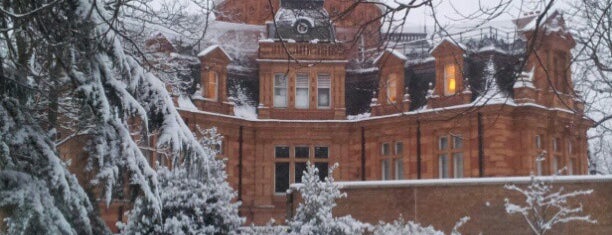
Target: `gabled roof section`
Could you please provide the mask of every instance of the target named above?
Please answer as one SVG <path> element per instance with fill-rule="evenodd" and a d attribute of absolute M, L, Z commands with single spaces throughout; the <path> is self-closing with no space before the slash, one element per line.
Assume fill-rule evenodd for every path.
<path fill-rule="evenodd" d="M 373 63 L 376 65 L 380 65 L 381 62 L 384 61 L 383 58 L 390 58 L 387 56 L 392 56 L 404 62 L 408 60 L 408 59 L 405 55 L 398 51 L 391 48 L 387 48 L 386 50 L 377 57 L 374 59 Z"/>
<path fill-rule="evenodd" d="M 559 30 L 565 31 L 566 27 L 562 12 L 555 10 L 550 13 L 546 14 L 543 19 L 540 23 L 540 28 L 554 29 Z M 527 31 L 531 31 L 536 29 L 536 25 L 538 16 L 536 14 L 535 16 L 525 17 L 527 18 L 518 19 L 514 21 L 517 25 L 517 29 L 524 32 Z"/>
<path fill-rule="evenodd" d="M 432 55 L 436 54 L 439 50 L 441 48 L 445 46 L 449 46 L 457 48 L 463 51 L 466 51 L 467 47 L 461 43 L 457 42 L 454 40 L 448 37 L 446 37 L 437 43 L 436 44 L 435 43 L 430 51 L 431 56 Z"/>
<path fill-rule="evenodd" d="M 205 49 L 199 53 L 197 54 L 198 58 L 207 57 L 210 55 L 212 55 L 215 51 L 219 51 L 225 58 L 226 60 L 231 61 L 233 60 L 229 54 L 219 46 L 218 45 L 214 45 Z"/>

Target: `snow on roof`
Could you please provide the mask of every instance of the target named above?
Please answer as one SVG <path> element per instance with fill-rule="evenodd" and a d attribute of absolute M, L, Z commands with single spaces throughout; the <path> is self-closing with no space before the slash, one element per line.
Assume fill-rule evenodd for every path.
<path fill-rule="evenodd" d="M 214 45 L 205 49 L 199 53 L 198 54 L 197 56 L 200 57 L 204 57 L 211 53 L 213 51 L 217 49 L 221 50 L 224 54 L 230 61 L 233 60 L 231 56 L 224 50 L 220 46 L 216 45 Z"/>
<path fill-rule="evenodd" d="M 435 113 L 445 111 L 464 109 L 474 107 L 474 104 L 470 103 L 471 104 L 464 104 L 446 107 L 436 108 L 430 109 L 426 108 L 400 113 L 378 116 L 373 116 L 368 118 L 364 118 L 356 120 L 298 120 L 276 119 L 260 119 L 254 120 L 235 116 L 216 113 L 207 111 L 195 110 L 190 110 L 180 107 L 176 109 L 207 115 L 230 118 L 247 121 L 262 122 L 285 123 L 355 123 L 365 121 L 375 120 L 410 115 L 415 115 L 427 113 Z M 548 107 L 534 103 L 515 103 L 510 98 L 508 102 L 501 104 L 512 107 L 528 107 L 537 108 L 550 111 L 567 112 L 565 113 L 575 114 L 575 112 L 571 110 L 553 107 Z"/>
<path fill-rule="evenodd" d="M 533 66 L 530 72 L 522 72 L 520 76 L 518 78 L 513 87 L 514 88 L 521 88 L 525 87 L 535 89 L 535 87 L 533 83 L 533 81 L 535 70 L 535 66 Z"/>
<path fill-rule="evenodd" d="M 386 52 L 387 52 L 398 58 L 403 61 L 407 61 L 408 59 L 405 55 L 400 52 L 396 50 L 391 48 L 388 48 L 376 58 L 375 59 L 373 62 L 375 64 L 377 64 L 381 58 L 382 58 L 385 53 Z"/>
<path fill-rule="evenodd" d="M 437 49 L 442 43 L 446 41 L 446 42 L 451 43 L 451 44 L 456 46 L 465 51 L 467 48 L 465 45 L 459 42 L 458 42 L 451 38 L 447 36 L 448 37 L 445 37 L 441 40 L 437 42 L 431 47 L 430 52 L 430 53 Z"/>

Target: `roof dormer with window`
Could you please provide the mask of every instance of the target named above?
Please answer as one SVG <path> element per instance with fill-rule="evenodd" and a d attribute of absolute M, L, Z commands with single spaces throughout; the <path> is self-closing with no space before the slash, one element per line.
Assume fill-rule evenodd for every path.
<path fill-rule="evenodd" d="M 231 58 L 220 46 L 211 46 L 198 54 L 201 63 L 200 80 L 200 88 L 195 94 L 199 94 L 194 97 L 194 103 L 199 110 L 207 111 L 231 115 L 233 114 L 233 103 L 229 102 L 227 91 L 227 65 L 231 62 Z"/>
<path fill-rule="evenodd" d="M 380 56 L 375 59 L 375 63 L 379 70 L 379 80 L 378 95 L 376 100 L 373 100 L 371 107 L 372 116 L 376 116 L 409 111 L 410 103 L 409 97 L 405 93 L 405 88 L 404 73 L 405 75 L 404 65 L 407 59 L 403 54 L 391 49 L 386 49 Z"/>
<path fill-rule="evenodd" d="M 464 87 L 464 72 L 465 62 L 464 57 L 465 51 L 465 47 L 449 38 L 444 39 L 432 49 L 431 54 L 435 59 L 435 86 L 433 92 L 433 94 L 428 101 L 428 106 L 432 108 L 445 107 L 470 103 L 472 98 L 472 95 L 466 83 Z"/>

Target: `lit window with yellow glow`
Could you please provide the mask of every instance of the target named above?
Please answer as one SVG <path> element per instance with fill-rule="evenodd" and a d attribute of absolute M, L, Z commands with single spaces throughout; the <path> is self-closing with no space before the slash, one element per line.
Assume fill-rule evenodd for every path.
<path fill-rule="evenodd" d="M 213 71 L 210 71 L 209 74 L 205 92 L 205 98 L 211 99 L 213 100 L 217 100 L 218 94 L 217 95 L 218 87 L 218 80 L 219 76 L 217 72 Z"/>
<path fill-rule="evenodd" d="M 451 63 L 452 64 L 449 64 L 445 65 L 444 72 L 444 78 L 445 84 L 444 95 L 453 95 L 455 94 L 457 90 L 457 86 L 456 73 L 457 67 L 456 65 Z"/>
<path fill-rule="evenodd" d="M 391 74 L 388 78 L 387 85 L 387 94 L 388 102 L 391 103 L 396 103 L 397 99 L 397 79 L 395 74 Z"/>

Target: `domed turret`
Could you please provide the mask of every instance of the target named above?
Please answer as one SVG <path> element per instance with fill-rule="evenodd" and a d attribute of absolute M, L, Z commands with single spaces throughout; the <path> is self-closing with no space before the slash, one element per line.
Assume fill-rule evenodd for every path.
<path fill-rule="evenodd" d="M 275 16 L 276 26 L 276 35 L 274 35 L 276 39 L 293 40 L 297 42 L 308 42 L 312 41 L 327 42 L 335 42 L 335 37 L 333 27 L 330 20 L 329 15 L 323 6 L 324 4 L 324 0 L 281 0 L 281 7 Z"/>

